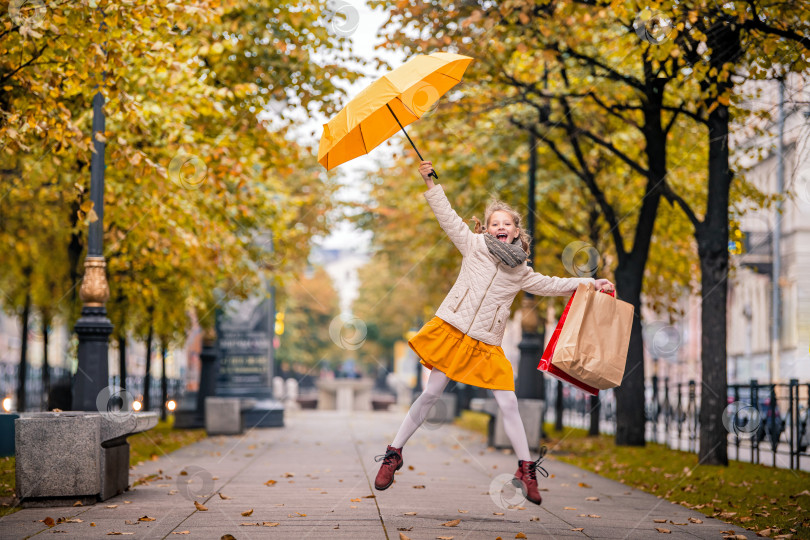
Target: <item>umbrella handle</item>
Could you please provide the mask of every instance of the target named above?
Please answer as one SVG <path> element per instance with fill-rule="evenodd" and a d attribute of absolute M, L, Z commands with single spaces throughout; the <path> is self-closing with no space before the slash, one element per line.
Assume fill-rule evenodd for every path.
<path fill-rule="evenodd" d="M 416 152 L 421 161 L 424 161 L 420 153 L 411 139 L 398 119 L 391 108 L 389 104 L 386 105 L 399 126 L 403 132 L 413 148 Z M 438 181 L 438 176 L 434 169 L 428 176 L 433 176 Z"/>

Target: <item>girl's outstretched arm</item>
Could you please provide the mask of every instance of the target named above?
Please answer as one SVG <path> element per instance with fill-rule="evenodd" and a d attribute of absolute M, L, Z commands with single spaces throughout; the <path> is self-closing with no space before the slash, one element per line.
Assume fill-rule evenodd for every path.
<path fill-rule="evenodd" d="M 453 209 L 443 190 L 442 185 L 435 185 L 428 175 L 433 169 L 431 161 L 422 161 L 419 170 L 428 188 L 424 195 L 435 215 L 440 225 L 462 255 L 466 255 L 471 241 L 474 235 L 470 228 L 458 215 Z"/>
<path fill-rule="evenodd" d="M 528 265 L 522 282 L 521 289 L 532 294 L 540 296 L 563 296 L 573 293 L 577 288 L 579 284 L 586 284 L 590 283 L 596 286 L 594 278 L 563 278 L 544 275 L 534 271 Z"/>

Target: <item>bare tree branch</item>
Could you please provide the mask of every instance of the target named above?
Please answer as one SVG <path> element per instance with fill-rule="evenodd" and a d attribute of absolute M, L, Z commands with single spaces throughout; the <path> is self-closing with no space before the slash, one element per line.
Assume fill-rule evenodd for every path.
<path fill-rule="evenodd" d="M 35 55 L 31 57 L 31 59 L 17 67 L 14 71 L 12 71 L 7 74 L 0 80 L 0 84 L 4 83 L 4 82 L 12 77 L 21 70 L 31 64 L 42 55 L 44 51 L 47 47 L 46 43 Z"/>
<path fill-rule="evenodd" d="M 667 182 L 662 182 L 661 187 L 662 194 L 670 204 L 677 205 L 681 207 L 681 208 L 697 231 L 703 224 L 697 217 L 687 202 L 680 196 L 673 191 Z"/>

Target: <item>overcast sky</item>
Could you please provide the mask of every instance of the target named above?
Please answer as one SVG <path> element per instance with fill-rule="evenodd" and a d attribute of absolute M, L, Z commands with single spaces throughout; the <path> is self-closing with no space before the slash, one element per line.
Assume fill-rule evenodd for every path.
<path fill-rule="evenodd" d="M 385 72 L 376 70 L 372 58 L 382 56 L 395 68 L 405 62 L 405 55 L 396 55 L 386 51 L 374 50 L 374 46 L 383 40 L 376 35 L 388 16 L 383 10 L 371 10 L 362 0 L 333 0 L 329 5 L 345 15 L 345 21 L 339 26 L 331 27 L 332 31 L 348 35 L 352 41 L 352 52 L 359 57 L 369 59 L 368 63 L 353 68 L 368 75 L 347 88 L 347 99 L 350 99 Z M 390 146 L 382 145 L 366 156 L 361 156 L 335 169 L 342 185 L 338 195 L 341 200 L 359 201 L 367 199 L 367 186 L 363 179 L 364 172 L 376 169 L 378 160 L 387 161 L 399 145 Z M 329 249 L 340 248 L 355 248 L 361 251 L 367 251 L 370 240 L 370 233 L 356 230 L 349 224 L 344 222 L 327 238 L 317 237 L 313 238 L 314 242 L 321 247 Z M 330 119 L 321 117 L 302 123 L 301 138 L 307 142 L 311 141 L 316 151 L 322 132 L 322 124 Z M 315 138 L 312 137 L 311 131 L 315 131 Z"/>

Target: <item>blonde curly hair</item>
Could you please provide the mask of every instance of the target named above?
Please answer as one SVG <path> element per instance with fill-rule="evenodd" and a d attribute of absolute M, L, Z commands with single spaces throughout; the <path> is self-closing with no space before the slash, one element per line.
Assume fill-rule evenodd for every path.
<path fill-rule="evenodd" d="M 518 238 L 520 239 L 522 249 L 529 255 L 532 237 L 526 232 L 522 226 L 522 217 L 511 205 L 499 200 L 492 200 L 485 209 L 485 227 L 477 217 L 473 216 L 472 219 L 475 223 L 474 232 L 478 234 L 484 233 L 488 227 L 491 217 L 494 212 L 500 211 L 508 213 L 514 221 L 515 225 L 519 230 Z"/>

